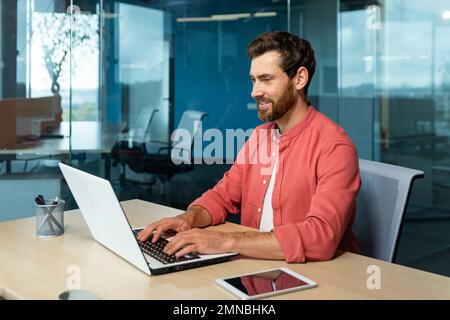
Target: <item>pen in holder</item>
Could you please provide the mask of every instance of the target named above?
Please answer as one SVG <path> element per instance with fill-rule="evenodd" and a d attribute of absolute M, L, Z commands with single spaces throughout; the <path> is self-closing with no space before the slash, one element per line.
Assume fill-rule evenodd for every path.
<path fill-rule="evenodd" d="M 64 209 L 65 201 L 58 198 L 51 200 L 45 199 L 40 195 L 35 199 L 36 205 L 36 228 L 37 236 L 42 237 L 54 237 L 62 235 L 64 232 Z"/>

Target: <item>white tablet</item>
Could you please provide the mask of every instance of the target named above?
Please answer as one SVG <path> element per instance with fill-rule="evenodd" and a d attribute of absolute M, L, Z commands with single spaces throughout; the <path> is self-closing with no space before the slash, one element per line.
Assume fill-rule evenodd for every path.
<path fill-rule="evenodd" d="M 232 277 L 217 279 L 216 282 L 218 284 L 234 295 L 243 300 L 252 299 L 257 299 L 294 291 L 316 287 L 317 283 L 286 268 L 277 268 L 248 274 L 244 274 Z"/>

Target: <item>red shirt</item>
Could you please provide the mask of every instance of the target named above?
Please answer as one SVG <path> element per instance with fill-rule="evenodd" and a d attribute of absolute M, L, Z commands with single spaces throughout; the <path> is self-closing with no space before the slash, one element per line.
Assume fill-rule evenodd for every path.
<path fill-rule="evenodd" d="M 256 128 L 242 149 L 233 165 L 213 189 L 207 191 L 189 206 L 198 205 L 204 207 L 212 217 L 212 224 L 223 223 L 228 213 L 235 214 L 241 212 L 241 224 L 258 230 L 261 218 L 264 198 L 270 179 L 275 157 L 278 156 L 278 167 L 275 173 L 275 182 L 272 197 L 274 227 L 273 231 L 283 251 L 286 262 L 303 262 L 307 260 L 327 260 L 332 259 L 337 249 L 359 253 L 358 241 L 351 229 L 355 216 L 355 199 L 360 187 L 360 180 L 357 151 L 350 139 L 341 127 L 310 106 L 304 118 L 295 126 L 280 136 L 274 148 L 273 142 L 277 137 L 273 132 L 276 128 L 275 122 L 266 123 Z"/>

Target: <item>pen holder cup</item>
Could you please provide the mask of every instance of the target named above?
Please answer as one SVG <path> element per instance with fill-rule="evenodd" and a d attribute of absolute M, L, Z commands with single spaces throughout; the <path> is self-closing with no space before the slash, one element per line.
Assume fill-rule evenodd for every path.
<path fill-rule="evenodd" d="M 65 201 L 59 200 L 57 204 L 52 204 L 53 200 L 45 200 L 45 205 L 36 205 L 36 228 L 37 236 L 42 237 L 54 237 L 62 235 L 64 232 L 64 209 Z"/>

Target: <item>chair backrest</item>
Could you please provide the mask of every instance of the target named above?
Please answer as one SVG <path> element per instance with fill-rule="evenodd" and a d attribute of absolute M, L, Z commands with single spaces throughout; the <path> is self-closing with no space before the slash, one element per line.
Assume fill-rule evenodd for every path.
<path fill-rule="evenodd" d="M 184 139 L 178 142 L 176 138 L 172 140 L 172 148 L 187 150 L 191 150 L 195 140 L 199 132 L 201 122 L 208 114 L 201 111 L 191 110 L 184 111 L 184 112 L 177 128 L 177 130 L 180 129 L 187 130 L 190 135 L 190 139 Z M 177 135 L 176 131 L 174 136 L 178 136 Z"/>
<path fill-rule="evenodd" d="M 155 114 L 155 113 L 159 111 L 157 108 L 147 107 L 143 107 L 140 111 L 137 119 L 134 126 L 130 129 L 135 129 L 142 130 L 142 132 L 146 134 L 149 132 L 152 121 Z"/>
<path fill-rule="evenodd" d="M 394 262 L 398 244 L 398 239 L 412 186 L 415 179 L 424 177 L 424 173 L 420 171 L 393 165 L 367 160 L 359 159 L 360 172 L 361 178 L 361 188 L 357 198 L 357 211 L 355 223 L 353 229 L 356 233 L 360 243 L 362 254 L 371 257 L 389 262 Z"/>

